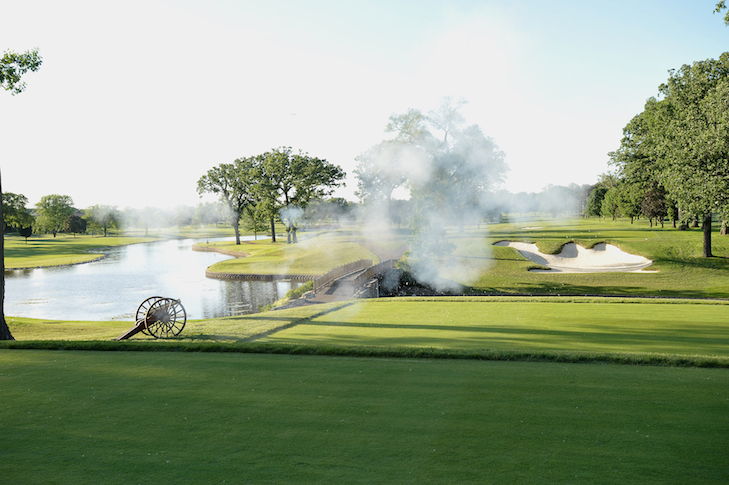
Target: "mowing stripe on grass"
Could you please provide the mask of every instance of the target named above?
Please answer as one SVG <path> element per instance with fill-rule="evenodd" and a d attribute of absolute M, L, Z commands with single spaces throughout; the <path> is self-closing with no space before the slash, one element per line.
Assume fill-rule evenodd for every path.
<path fill-rule="evenodd" d="M 645 353 L 684 355 L 729 356 L 729 325 L 726 318 L 728 307 L 724 304 L 673 304 L 649 302 L 639 304 L 587 298 L 584 304 L 569 304 L 562 301 L 538 301 L 472 298 L 463 300 L 455 299 L 406 300 L 397 299 L 364 300 L 315 317 L 265 337 L 260 341 L 295 344 L 444 348 L 457 349 L 534 350 Z"/>

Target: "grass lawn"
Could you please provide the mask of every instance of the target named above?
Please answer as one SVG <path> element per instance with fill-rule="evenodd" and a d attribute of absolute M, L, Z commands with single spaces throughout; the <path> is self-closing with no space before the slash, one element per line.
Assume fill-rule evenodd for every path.
<path fill-rule="evenodd" d="M 308 343 L 312 345 L 334 345 L 427 347 L 457 349 L 530 350 L 648 353 L 729 357 L 729 303 L 714 304 L 703 302 L 686 303 L 639 300 L 620 302 L 604 299 L 576 298 L 569 299 L 459 298 L 395 298 L 359 301 L 299 322 L 295 325 L 265 337 L 262 341 L 281 343 Z"/>
<path fill-rule="evenodd" d="M 0 343 L 0 474 L 7 483 L 573 483 L 729 483 L 729 329 L 726 301 L 576 297 L 469 297 L 366 300 L 295 308 L 247 316 L 189 322 L 178 338 L 158 342 L 140 335 L 126 342 L 110 342 L 130 327 L 131 322 L 68 322 L 7 318 L 17 343 Z M 650 228 L 637 223 L 579 220 L 502 224 L 451 235 L 462 260 L 491 254 L 490 267 L 471 283 L 472 291 L 562 294 L 580 293 L 729 298 L 729 239 L 714 235 L 714 259 L 700 259 L 701 232 Z M 532 265 L 512 249 L 490 246 L 502 238 L 536 242 L 543 251 L 558 251 L 563 243 L 573 240 L 586 246 L 605 241 L 654 260 L 653 274 L 538 274 L 526 272 Z M 292 246 L 261 241 L 245 245 L 251 256 L 231 261 L 235 272 L 280 272 L 316 274 L 353 259 L 375 259 L 353 236 L 341 232 Z M 47 348 L 78 348 L 86 351 L 16 350 L 32 346 Z M 603 362 L 628 362 L 657 365 L 608 365 Z M 281 263 L 294 256 L 295 264 L 283 270 Z M 400 239 L 381 242 L 396 250 Z M 420 359 L 417 354 L 451 358 Z M 129 352 L 98 352 L 93 349 L 125 350 Z"/>
<path fill-rule="evenodd" d="M 242 256 L 239 258 L 222 261 L 210 267 L 209 271 L 221 273 L 252 274 L 290 274 L 319 275 L 344 264 L 361 259 L 372 259 L 376 264 L 379 260 L 376 255 L 363 246 L 344 237 L 335 235 L 307 236 L 302 234 L 298 244 L 286 244 L 285 240 L 273 243 L 269 240 L 247 241 L 238 246 L 234 242 L 197 244 L 201 247 L 213 248 Z"/>
<path fill-rule="evenodd" d="M 0 350 L 0 393 L 4 410 L 0 416 L 0 473 L 5 483 L 419 483 L 656 483 L 707 484 L 729 482 L 729 373 L 722 369 L 446 360 L 338 358 L 334 357 L 156 352 L 71 352 Z"/>

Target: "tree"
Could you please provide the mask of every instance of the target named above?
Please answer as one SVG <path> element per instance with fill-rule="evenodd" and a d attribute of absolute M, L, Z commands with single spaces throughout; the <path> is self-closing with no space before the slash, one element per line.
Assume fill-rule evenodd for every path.
<path fill-rule="evenodd" d="M 32 234 L 32 228 L 33 227 L 30 226 L 26 227 L 20 227 L 18 228 L 18 232 L 20 236 L 25 238 L 25 241 L 27 245 L 27 240 Z"/>
<path fill-rule="evenodd" d="M 291 147 L 280 147 L 257 157 L 258 165 L 259 195 L 266 200 L 264 207 L 271 221 L 272 241 L 275 242 L 274 218 L 278 214 L 287 229 L 287 243 L 297 243 L 297 224 L 303 215 L 302 211 L 311 200 L 329 196 L 336 187 L 343 186 L 344 172 L 340 167 L 325 160 L 310 156 L 303 152 L 293 153 Z"/>
<path fill-rule="evenodd" d="M 74 236 L 78 233 L 85 233 L 87 225 L 86 221 L 78 215 L 73 214 L 69 216 L 66 220 L 64 224 L 64 231 L 68 233 L 72 233 Z"/>
<path fill-rule="evenodd" d="M 588 197 L 585 213 L 588 216 L 601 216 L 601 210 L 602 202 L 608 189 L 602 186 L 596 186 L 590 193 Z"/>
<path fill-rule="evenodd" d="M 256 205 L 257 206 L 250 205 L 245 208 L 242 219 L 246 231 L 250 231 L 254 232 L 254 240 L 257 240 L 257 236 L 258 232 L 264 232 L 267 228 L 266 211 L 262 206 Z"/>
<path fill-rule="evenodd" d="M 658 104 L 658 121 L 652 131 L 657 145 L 658 165 L 661 170 L 661 181 L 671 197 L 677 201 L 682 210 L 702 215 L 704 241 L 702 255 L 711 258 L 711 230 L 712 212 L 725 211 L 729 206 L 729 52 L 725 52 L 716 60 L 699 61 L 671 71 L 668 81 L 659 88 L 665 99 Z"/>
<path fill-rule="evenodd" d="M 13 96 L 23 91 L 25 87 L 25 83 L 21 81 L 21 77 L 29 71 L 38 71 L 42 61 L 37 48 L 22 54 L 16 54 L 7 50 L 0 61 L 0 84 L 5 90 L 9 90 Z M 4 261 L 4 222 L 0 226 L 0 281 L 3 285 L 0 289 L 0 340 L 14 340 L 5 320 L 4 311 L 5 280 L 4 277 L 5 270 Z M 0 222 L 5 220 L 3 212 L 3 204 L 0 202 Z M 1 182 L 0 185 L 0 201 L 4 200 L 2 196 Z"/>
<path fill-rule="evenodd" d="M 401 160 L 405 158 L 417 159 L 421 157 L 417 152 L 418 148 L 413 145 L 394 140 L 386 140 L 378 144 L 356 157 L 358 164 L 354 172 L 358 180 L 358 189 L 356 194 L 363 202 L 371 204 L 388 203 L 391 199 L 393 191 L 407 182 L 407 173 Z"/>
<path fill-rule="evenodd" d="M 630 219 L 632 225 L 635 218 L 641 214 L 642 203 L 644 199 L 645 192 L 643 188 L 636 184 L 622 184 L 618 189 L 618 210 L 623 216 L 631 218 Z"/>
<path fill-rule="evenodd" d="M 121 217 L 116 206 L 102 205 L 95 205 L 85 210 L 87 224 L 90 230 L 103 232 L 103 236 L 107 237 L 108 229 L 113 228 L 118 229 L 121 225 Z"/>
<path fill-rule="evenodd" d="M 52 194 L 51 195 L 43 196 L 40 201 L 36 206 L 37 215 L 36 222 L 36 228 L 37 232 L 52 233 L 55 238 L 57 233 L 63 231 L 66 220 L 75 212 L 72 197 L 64 195 Z"/>
<path fill-rule="evenodd" d="M 231 214 L 230 221 L 234 229 L 236 244 L 240 245 L 240 235 L 239 226 L 242 213 L 249 206 L 256 205 L 259 201 L 258 197 L 257 162 L 254 158 L 241 158 L 236 160 L 231 164 L 222 164 L 209 170 L 206 174 L 198 180 L 197 192 L 201 195 L 205 193 L 213 193 L 219 195 L 220 199 L 228 208 Z"/>
<path fill-rule="evenodd" d="M 641 206 L 641 212 L 649 219 L 649 223 L 652 228 L 654 218 L 656 221 L 656 226 L 660 220 L 661 228 L 664 225 L 663 220 L 668 214 L 668 210 L 666 202 L 666 197 L 665 190 L 659 183 L 652 183 L 645 193 Z"/>
<path fill-rule="evenodd" d="M 619 205 L 619 189 L 616 187 L 610 189 L 606 192 L 601 205 L 601 215 L 604 217 L 611 217 L 613 221 L 620 216 Z"/>
<path fill-rule="evenodd" d="M 26 207 L 28 203 L 27 199 L 24 195 L 7 192 L 2 194 L 2 210 L 4 222 L 6 226 L 17 228 L 24 227 L 28 227 L 32 226 L 34 219 Z"/>

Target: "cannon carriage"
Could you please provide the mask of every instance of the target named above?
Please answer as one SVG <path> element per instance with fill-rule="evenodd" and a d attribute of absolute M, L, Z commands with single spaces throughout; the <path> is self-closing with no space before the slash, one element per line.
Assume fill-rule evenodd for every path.
<path fill-rule="evenodd" d="M 125 340 L 140 332 L 155 338 L 167 338 L 176 336 L 181 332 L 185 325 L 186 321 L 186 312 L 180 301 L 175 299 L 156 296 L 143 300 L 136 312 L 136 322 L 134 327 L 115 340 Z"/>

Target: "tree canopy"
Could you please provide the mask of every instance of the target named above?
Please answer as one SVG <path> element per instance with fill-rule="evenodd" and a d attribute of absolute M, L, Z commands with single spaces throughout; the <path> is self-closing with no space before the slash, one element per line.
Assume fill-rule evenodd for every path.
<path fill-rule="evenodd" d="M 649 99 L 643 112 L 635 117 L 626 127 L 620 149 L 610 154 L 613 162 L 618 165 L 626 181 L 641 184 L 644 188 L 653 187 L 652 198 L 665 188 L 667 198 L 675 201 L 681 210 L 703 219 L 704 233 L 703 256 L 711 257 L 711 219 L 714 212 L 726 213 L 729 209 L 729 52 L 721 55 L 718 60 L 698 61 L 669 72 L 669 79 L 658 88 L 663 100 Z"/>
<path fill-rule="evenodd" d="M 2 194 L 2 212 L 5 225 L 17 228 L 26 228 L 32 226 L 34 219 L 26 207 L 29 201 L 24 195 L 7 192 Z"/>
<path fill-rule="evenodd" d="M 23 75 L 30 71 L 36 72 L 42 64 L 42 59 L 37 48 L 20 54 L 10 51 L 6 51 L 0 60 L 0 84 L 5 90 L 10 91 L 12 95 L 19 94 L 24 90 L 26 85 L 21 79 Z"/>
<path fill-rule="evenodd" d="M 69 216 L 73 215 L 75 211 L 72 198 L 66 195 L 51 194 L 42 197 L 40 201 L 36 206 L 37 217 L 36 218 L 36 227 L 38 232 L 52 233 L 55 237 L 57 233 L 64 230 L 65 223 Z"/>
<path fill-rule="evenodd" d="M 336 188 L 344 185 L 345 172 L 338 166 L 319 158 L 311 156 L 301 151 L 294 153 L 290 147 L 280 147 L 255 157 L 258 161 L 258 189 L 271 222 L 272 240 L 275 241 L 274 217 L 278 215 L 287 227 L 288 243 L 297 242 L 296 234 L 297 226 L 303 215 L 302 211 L 311 200 L 323 198 L 331 194 Z"/>

